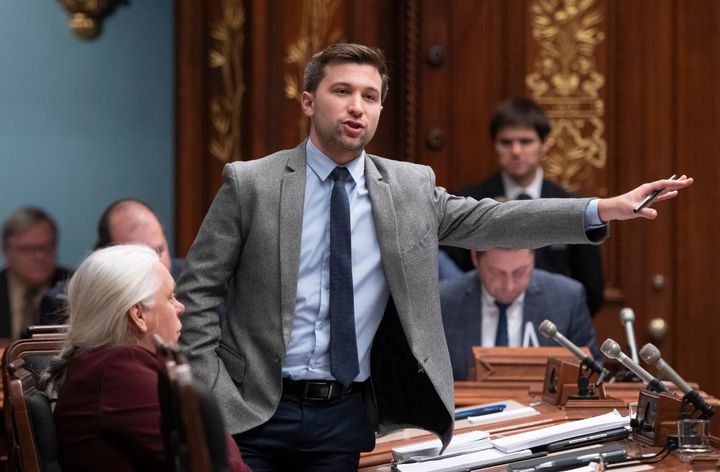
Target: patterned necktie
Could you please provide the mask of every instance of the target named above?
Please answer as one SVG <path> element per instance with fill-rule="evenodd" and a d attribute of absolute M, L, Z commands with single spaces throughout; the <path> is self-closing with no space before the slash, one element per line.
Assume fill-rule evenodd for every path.
<path fill-rule="evenodd" d="M 330 175 L 334 182 L 331 198 L 330 227 L 330 288 L 329 299 L 330 337 L 330 366 L 333 377 L 344 385 L 350 385 L 358 375 L 359 368 L 354 313 L 354 301 L 352 269 L 351 232 L 349 202 L 344 183 L 351 178 L 347 168 L 336 167 Z"/>
<path fill-rule="evenodd" d="M 509 341 L 507 325 L 507 309 L 511 304 L 502 303 L 496 300 L 495 303 L 498 308 L 499 313 L 497 330 L 496 333 L 495 346 L 509 346 Z"/>

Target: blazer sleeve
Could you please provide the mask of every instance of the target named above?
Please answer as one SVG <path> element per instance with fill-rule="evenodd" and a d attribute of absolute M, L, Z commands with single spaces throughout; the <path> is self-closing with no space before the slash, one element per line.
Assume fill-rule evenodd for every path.
<path fill-rule="evenodd" d="M 496 247 L 536 248 L 558 243 L 573 244 L 600 243 L 607 235 L 607 227 L 585 231 L 584 213 L 590 199 L 573 199 L 569 198 L 514 201 L 500 203 L 490 199 L 477 200 L 449 195 L 443 188 L 437 187 L 435 193 L 440 243 L 469 249 L 484 250 Z"/>
<path fill-rule="evenodd" d="M 223 171 L 223 183 L 212 204 L 185 261 L 184 267 L 177 288 L 178 297 L 187 309 L 181 318 L 182 328 L 180 343 L 189 352 L 194 374 L 199 380 L 212 388 L 218 383 L 231 385 L 232 381 L 224 365 L 219 359 L 216 352 L 221 334 L 221 322 L 219 313 L 228 291 L 228 283 L 233 275 L 239 260 L 243 243 L 243 236 L 240 222 L 242 217 L 238 174 L 241 163 L 227 164 Z"/>

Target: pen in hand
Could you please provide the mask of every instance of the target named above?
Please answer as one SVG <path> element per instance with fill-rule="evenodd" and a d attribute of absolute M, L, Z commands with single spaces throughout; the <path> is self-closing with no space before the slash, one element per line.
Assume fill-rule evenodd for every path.
<path fill-rule="evenodd" d="M 632 209 L 635 214 L 651 203 L 664 189 L 660 189 L 652 192 L 641 202 L 635 207 Z M 674 174 L 667 180 L 676 180 L 678 175 Z"/>

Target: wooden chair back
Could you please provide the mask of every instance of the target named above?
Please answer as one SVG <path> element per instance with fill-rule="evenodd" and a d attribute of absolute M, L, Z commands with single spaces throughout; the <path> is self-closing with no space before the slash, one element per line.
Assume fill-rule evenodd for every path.
<path fill-rule="evenodd" d="M 203 472 L 213 470 L 222 470 L 227 467 L 225 436 L 223 423 L 216 401 L 209 392 L 193 381 L 190 365 L 176 345 L 166 343 L 156 335 L 154 340 L 161 366 L 158 387 L 161 410 L 163 438 L 168 456 L 168 460 L 174 465 L 177 472 Z"/>

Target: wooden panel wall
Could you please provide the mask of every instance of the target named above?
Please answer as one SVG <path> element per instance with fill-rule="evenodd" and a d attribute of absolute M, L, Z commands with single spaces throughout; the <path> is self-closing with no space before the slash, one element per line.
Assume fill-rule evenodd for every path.
<path fill-rule="evenodd" d="M 229 160 L 254 158 L 297 144 L 304 135 L 300 110 L 291 85 L 300 83 L 302 64 L 308 53 L 336 40 L 356 41 L 384 48 L 392 71 L 390 93 L 371 152 L 433 166 L 440 184 L 451 189 L 480 180 L 497 170 L 487 126 L 495 105 L 507 95 L 532 95 L 548 108 L 557 132 L 556 152 L 546 164 L 547 175 L 582 194 L 603 196 L 621 193 L 644 181 L 680 172 L 695 176 L 698 183 L 674 202 L 662 204 L 660 219 L 612 224 L 611 239 L 602 246 L 607 284 L 605 309 L 595 318 L 600 342 L 609 336 L 623 342 L 625 338 L 617 313 L 625 305 L 635 309 L 638 342 L 651 340 L 650 320 L 662 319 L 669 333 L 660 345 L 665 357 L 682 374 L 716 396 L 720 394 L 720 382 L 710 368 L 720 357 L 713 341 L 720 335 L 720 321 L 715 321 L 719 225 L 716 215 L 720 166 L 713 153 L 720 148 L 720 3 L 714 0 L 425 0 L 209 0 L 205 2 L 177 0 L 177 248 L 185 253 L 219 184 L 222 165 Z M 553 76 L 568 56 L 570 75 Z M 558 30 L 572 31 L 560 39 Z"/>

